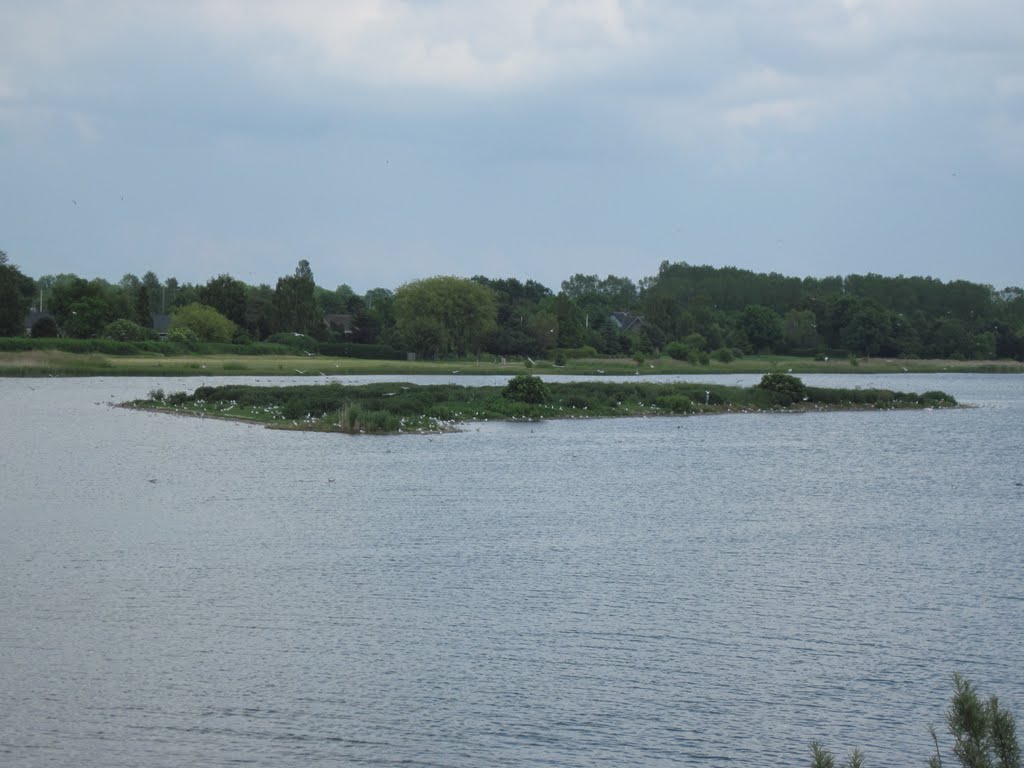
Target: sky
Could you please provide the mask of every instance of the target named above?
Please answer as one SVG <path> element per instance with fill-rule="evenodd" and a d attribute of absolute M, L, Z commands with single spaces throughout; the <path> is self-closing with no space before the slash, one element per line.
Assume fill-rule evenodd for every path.
<path fill-rule="evenodd" d="M 574 273 L 642 278 L 656 274 L 662 261 L 729 266 L 801 277 L 873 273 L 969 280 L 1000 287 L 1024 285 L 1024 4 L 1018 0 L 356 0 L 87 0 L 4 0 L 0 5 L 0 248 L 30 277 L 66 272 L 116 281 L 127 272 L 202 283 L 223 272 L 249 283 L 274 283 L 305 258 L 323 288 L 347 284 L 359 292 L 438 275 L 532 278 L 555 290 Z"/>

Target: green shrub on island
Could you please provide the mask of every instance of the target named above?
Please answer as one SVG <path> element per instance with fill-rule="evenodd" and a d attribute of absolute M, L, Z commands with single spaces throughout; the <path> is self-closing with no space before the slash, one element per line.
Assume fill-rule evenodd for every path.
<path fill-rule="evenodd" d="M 546 384 L 539 377 L 530 375 L 517 375 L 511 379 L 502 391 L 502 397 L 512 401 L 536 404 L 545 403 L 549 398 L 550 393 Z"/>
<path fill-rule="evenodd" d="M 768 373 L 763 376 L 757 387 L 761 389 L 781 394 L 792 402 L 797 402 L 807 398 L 807 390 L 802 380 L 797 377 L 781 373 Z"/>

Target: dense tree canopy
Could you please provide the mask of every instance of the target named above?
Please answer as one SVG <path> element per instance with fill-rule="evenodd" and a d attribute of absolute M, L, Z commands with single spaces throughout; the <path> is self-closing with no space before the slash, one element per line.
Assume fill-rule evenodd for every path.
<path fill-rule="evenodd" d="M 175 310 L 172 316 L 171 329 L 189 329 L 199 341 L 230 343 L 236 330 L 235 324 L 211 307 L 198 303 L 194 303 Z"/>
<path fill-rule="evenodd" d="M 0 335 L 9 336 L 20 335 L 25 332 L 24 321 L 31 301 L 30 297 L 34 287 L 32 281 L 20 272 L 17 267 L 9 263 L 6 253 L 0 249 Z"/>
<path fill-rule="evenodd" d="M 322 325 L 315 298 L 315 284 L 312 271 L 308 261 L 300 260 L 293 275 L 279 278 L 273 297 L 273 304 L 275 316 L 275 330 L 306 333 Z"/>
<path fill-rule="evenodd" d="M 23 334 L 29 306 L 51 312 L 60 335 L 82 337 L 102 336 L 109 323 L 122 319 L 150 329 L 153 314 L 199 304 L 214 310 L 245 331 L 233 334 L 233 341 L 262 340 L 277 332 L 310 334 L 320 341 L 384 345 L 429 356 L 488 352 L 496 355 L 553 356 L 579 349 L 582 353 L 646 355 L 661 351 L 688 359 L 759 352 L 794 354 L 971 358 L 1007 357 L 1024 360 L 1024 288 L 994 288 L 961 280 L 946 283 L 929 277 L 888 277 L 875 274 L 800 278 L 738 269 L 663 262 L 656 273 L 635 283 L 627 277 L 576 274 L 563 281 L 557 294 L 537 281 L 476 276 L 471 279 L 439 277 L 409 283 L 394 291 L 377 287 L 361 295 L 344 282 L 331 291 L 316 285 L 309 262 L 301 259 L 293 274 L 279 278 L 276 285 L 249 285 L 225 273 L 196 286 L 148 271 L 140 278 L 128 272 L 116 283 L 65 274 L 28 278 L 4 258 L 0 264 L 0 333 Z M 346 315 L 334 329 L 324 324 L 324 314 Z"/>
<path fill-rule="evenodd" d="M 394 302 L 396 329 L 408 348 L 422 355 L 432 355 L 453 353 L 462 355 L 472 352 L 479 352 L 486 336 L 496 326 L 496 304 L 494 292 L 489 288 L 471 280 L 449 276 L 438 276 L 405 284 L 396 291 Z"/>

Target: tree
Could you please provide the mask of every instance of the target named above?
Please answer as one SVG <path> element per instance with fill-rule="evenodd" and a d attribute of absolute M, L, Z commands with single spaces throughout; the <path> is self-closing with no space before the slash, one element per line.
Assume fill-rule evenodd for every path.
<path fill-rule="evenodd" d="M 1016 734 L 1016 724 L 1012 713 L 1000 706 L 996 695 L 985 701 L 981 700 L 968 680 L 955 672 L 953 679 L 954 693 L 945 717 L 948 730 L 954 741 L 951 752 L 963 768 L 1021 768 L 1021 752 Z M 835 768 L 835 756 L 816 741 L 812 741 L 810 747 L 812 755 L 811 768 Z M 935 754 L 927 760 L 929 768 L 944 768 L 938 735 L 933 725 L 928 730 L 934 744 Z M 851 752 L 849 760 L 843 764 L 844 768 L 861 768 L 864 764 L 863 754 L 856 749 Z"/>
<path fill-rule="evenodd" d="M 409 348 L 423 355 L 454 353 L 460 355 L 479 351 L 487 333 L 496 327 L 496 307 L 494 294 L 492 290 L 471 280 L 450 276 L 438 276 L 405 284 L 395 292 L 394 305 L 396 329 Z"/>
<path fill-rule="evenodd" d="M 964 768 L 1021 768 L 1021 752 L 1017 741 L 1015 720 L 1010 712 L 1000 707 L 997 697 L 993 696 L 986 702 L 981 700 L 970 682 L 956 672 L 953 677 L 954 694 L 946 713 L 946 722 L 949 732 L 955 738 L 952 752 Z M 936 755 L 929 760 L 930 768 L 939 768 L 942 764 L 937 738 L 932 728 L 932 735 L 936 745 Z"/>
<path fill-rule="evenodd" d="M 317 309 L 314 277 L 308 261 L 300 260 L 293 275 L 279 278 L 274 292 L 273 301 L 276 331 L 286 331 L 307 333 L 320 324 L 320 315 Z"/>
<path fill-rule="evenodd" d="M 65 335 L 77 338 L 88 338 L 101 335 L 106 325 L 114 320 L 125 317 L 133 317 L 133 310 L 122 291 L 101 280 L 88 281 L 72 275 L 66 280 L 58 280 L 49 292 L 49 308 Z"/>
<path fill-rule="evenodd" d="M 31 292 L 32 284 L 31 280 L 21 273 L 17 267 L 8 263 L 7 254 L 0 249 L 0 336 L 19 336 L 24 334 L 25 328 L 24 323 L 31 301 L 26 294 Z"/>
<path fill-rule="evenodd" d="M 209 280 L 206 285 L 198 289 L 198 293 L 200 302 L 215 309 L 221 314 L 237 325 L 244 326 L 246 321 L 246 309 L 247 287 L 245 283 L 236 279 L 225 273 Z"/>
<path fill-rule="evenodd" d="M 806 350 L 815 347 L 817 343 L 817 336 L 816 319 L 814 313 L 808 310 L 789 309 L 783 317 L 783 339 L 787 347 L 794 349 Z"/>
<path fill-rule="evenodd" d="M 47 315 L 37 319 L 31 327 L 30 334 L 32 338 L 56 338 L 59 334 L 59 329 L 56 322 L 52 316 Z"/>
<path fill-rule="evenodd" d="M 892 325 L 889 313 L 876 301 L 867 300 L 859 302 L 841 333 L 841 339 L 845 348 L 870 356 L 878 354 L 881 350 L 891 345 Z"/>
<path fill-rule="evenodd" d="M 182 329 L 190 330 L 200 341 L 230 343 L 237 327 L 228 319 L 211 307 L 198 303 L 193 303 L 174 310 L 171 321 L 171 330 Z"/>
<path fill-rule="evenodd" d="M 778 314 L 771 308 L 760 305 L 747 305 L 743 310 L 740 321 L 741 328 L 745 333 L 754 351 L 764 351 L 772 352 L 779 346 L 782 339 L 782 321 Z"/>
<path fill-rule="evenodd" d="M 161 284 L 157 275 L 152 271 L 147 271 L 143 276 L 141 280 L 142 286 L 145 290 L 149 301 L 148 310 L 150 314 L 165 313 L 162 304 L 165 288 Z"/>

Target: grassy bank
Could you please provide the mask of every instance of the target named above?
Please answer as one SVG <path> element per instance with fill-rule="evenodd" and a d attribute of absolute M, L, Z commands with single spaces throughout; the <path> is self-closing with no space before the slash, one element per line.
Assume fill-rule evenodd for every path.
<path fill-rule="evenodd" d="M 259 423 L 278 428 L 355 433 L 448 432 L 473 421 L 628 417 L 777 411 L 794 412 L 863 409 L 895 409 L 957 406 L 954 398 L 939 391 L 919 394 L 870 389 L 833 389 L 805 387 L 795 377 L 783 376 L 783 388 L 737 387 L 690 383 L 604 382 L 545 383 L 536 377 L 523 376 L 516 379 L 533 387 L 526 401 L 512 381 L 508 387 L 467 387 L 453 384 L 431 385 L 383 383 L 349 386 L 333 383 L 279 387 L 236 385 L 197 388 L 192 394 L 152 392 L 149 399 L 123 404 L 128 407 Z"/>
<path fill-rule="evenodd" d="M 762 373 L 774 371 L 799 373 L 923 373 L 946 372 L 1024 373 L 1024 363 L 1002 360 L 996 361 L 910 360 L 876 358 L 866 359 L 814 360 L 809 358 L 777 356 L 747 356 L 728 363 L 712 361 L 705 366 L 664 357 L 638 362 L 625 358 L 587 358 L 567 360 L 563 367 L 547 361 L 511 361 L 504 364 L 489 356 L 470 360 L 423 361 L 375 360 L 321 356 L 269 355 L 251 356 L 224 354 L 166 356 L 157 354 L 128 356 L 98 353 L 78 354 L 55 350 L 32 350 L 19 352 L 0 352 L 0 376 L 18 377 L 73 376 L 260 376 L 406 374 L 513 375 L 524 372 L 578 375 L 699 374 Z"/>

